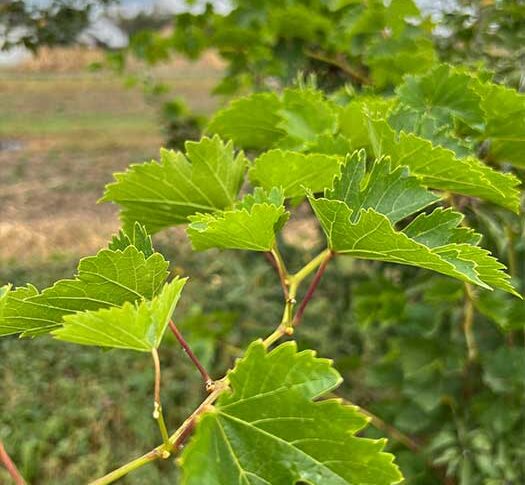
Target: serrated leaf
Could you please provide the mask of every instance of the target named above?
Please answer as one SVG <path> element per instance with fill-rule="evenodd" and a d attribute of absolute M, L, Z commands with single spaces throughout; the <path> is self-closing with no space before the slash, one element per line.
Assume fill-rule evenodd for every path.
<path fill-rule="evenodd" d="M 226 139 L 233 140 L 236 146 L 257 149 L 270 147 L 287 133 L 277 126 L 281 119 L 279 112 L 282 106 L 280 99 L 273 93 L 258 93 L 233 101 L 230 105 L 216 113 L 211 120 L 206 131 L 212 134 L 217 134 Z"/>
<path fill-rule="evenodd" d="M 450 208 L 445 209 L 440 207 L 429 214 L 423 213 L 419 215 L 405 228 L 403 232 L 412 239 L 432 248 L 446 245 L 452 243 L 465 243 L 475 245 L 479 243 L 482 236 L 470 228 L 459 226 L 465 217 L 462 214 L 454 211 Z"/>
<path fill-rule="evenodd" d="M 331 190 L 326 190 L 327 198 L 342 200 L 353 210 L 356 218 L 360 209 L 372 208 L 388 217 L 393 224 L 437 201 L 440 198 L 422 187 L 416 178 L 410 177 L 406 167 L 397 167 L 391 170 L 391 162 L 387 159 L 378 159 L 373 165 L 371 170 L 365 179 L 366 169 L 366 152 L 362 150 L 348 157 L 339 177 L 335 179 Z"/>
<path fill-rule="evenodd" d="M 473 245 L 479 238 L 475 233 L 457 228 L 462 216 L 452 211 L 444 211 L 440 209 L 429 215 L 421 215 L 403 230 L 396 229 L 395 222 L 400 220 L 399 216 L 391 217 L 398 201 L 403 199 L 403 188 L 399 192 L 399 199 L 391 191 L 386 198 L 391 204 L 381 203 L 362 205 L 362 193 L 366 193 L 370 182 L 356 184 L 363 176 L 363 167 L 354 155 L 342 169 L 342 176 L 334 181 L 334 189 L 325 191 L 325 198 L 316 199 L 310 194 L 309 199 L 325 233 L 330 247 L 335 252 L 351 255 L 355 257 L 410 265 L 432 270 L 488 289 L 499 288 L 516 295 L 518 295 L 509 282 L 509 276 L 503 271 L 505 267 L 492 257 L 488 251 Z M 440 224 L 440 232 L 432 232 L 432 224 Z M 407 210 L 398 215 L 408 216 Z M 378 186 L 378 196 L 382 186 Z M 375 165 L 385 162 L 376 161 Z"/>
<path fill-rule="evenodd" d="M 200 418 L 195 434 L 181 456 L 184 485 L 218 485 L 234 483 L 245 484 L 290 484 L 304 481 L 315 485 L 378 484 L 398 483 L 402 478 L 397 467 L 392 462 L 393 456 L 383 452 L 384 440 L 371 440 L 354 436 L 368 421 L 354 407 L 343 405 L 337 400 L 314 401 L 335 388 L 342 380 L 328 360 L 316 358 L 312 351 L 297 352 L 295 342 L 284 343 L 269 353 L 258 340 L 249 346 L 245 356 L 228 375 L 232 392 L 223 394 L 211 410 Z"/>
<path fill-rule="evenodd" d="M 77 276 L 73 279 L 60 280 L 50 287 L 40 292 L 32 285 L 15 289 L 7 293 L 2 314 L 0 316 L 0 335 L 20 333 L 24 336 L 32 336 L 49 332 L 62 324 L 64 316 L 82 311 L 120 306 L 124 303 L 153 298 L 158 292 L 166 280 L 168 263 L 159 253 L 155 253 L 148 258 L 134 246 L 128 246 L 124 251 L 104 249 L 95 256 L 85 258 L 80 261 Z"/>
<path fill-rule="evenodd" d="M 123 251 L 130 246 L 134 246 L 147 257 L 151 256 L 154 252 L 151 236 L 147 232 L 144 226 L 136 222 L 130 230 L 121 229 L 118 234 L 114 236 L 108 246 L 108 248 L 114 251 L 119 250 Z"/>
<path fill-rule="evenodd" d="M 270 251 L 274 245 L 276 231 L 280 229 L 288 215 L 283 205 L 284 199 L 281 191 L 275 189 L 266 194 L 260 188 L 253 195 L 249 194 L 233 210 L 217 212 L 213 214 L 199 214 L 190 217 L 190 222 L 187 231 L 195 250 L 204 250 L 214 247 L 225 249 L 239 249 L 257 251 Z"/>
<path fill-rule="evenodd" d="M 65 315 L 62 328 L 52 332 L 53 336 L 59 340 L 78 344 L 125 349 L 147 352 L 159 346 L 167 326 L 175 309 L 186 280 L 177 278 L 165 285 L 162 290 L 151 300 L 142 300 L 134 303 L 126 302 L 122 306 L 92 311 L 79 312 L 72 315 Z"/>
<path fill-rule="evenodd" d="M 501 173 L 489 167 L 474 157 L 458 158 L 452 151 L 442 147 L 432 145 L 432 143 L 415 135 L 402 132 L 397 136 L 385 120 L 369 120 L 367 122 L 370 139 L 370 145 L 376 157 L 389 156 L 395 165 L 404 165 L 408 166 L 412 174 L 421 179 L 422 183 L 432 188 L 443 190 L 476 197 L 493 202 L 515 212 L 519 212 L 520 192 L 517 188 L 520 182 L 514 175 Z"/>
<path fill-rule="evenodd" d="M 475 127 L 481 127 L 484 121 L 483 112 L 481 108 L 481 98 L 472 85 L 472 76 L 465 72 L 445 64 L 441 64 L 424 75 L 407 77 L 403 85 L 399 86 L 398 93 L 400 102 L 423 114 L 427 114 L 440 121 L 440 124 L 453 124 L 454 119 L 460 120 L 470 126 Z"/>
<path fill-rule="evenodd" d="M 246 162 L 242 152 L 236 156 L 231 142 L 225 143 L 215 135 L 212 139 L 204 137 L 198 142 L 185 142 L 186 153 L 162 150 L 160 163 L 153 161 L 148 163 L 131 165 L 126 172 L 114 174 L 116 181 L 107 186 L 102 201 L 112 201 L 122 206 L 121 217 L 125 225 L 129 226 L 138 220 L 150 232 L 156 232 L 171 225 L 186 223 L 189 216 L 199 212 L 204 213 L 233 206 L 243 178 Z"/>
<path fill-rule="evenodd" d="M 263 187 L 268 190 L 274 187 L 282 187 L 285 197 L 294 197 L 303 196 L 306 188 L 310 189 L 314 192 L 322 191 L 326 187 L 330 185 L 333 178 L 338 172 L 341 161 L 340 157 L 318 154 L 306 154 L 290 151 L 285 151 L 277 149 L 266 152 L 256 159 L 249 171 L 249 176 L 252 183 Z"/>

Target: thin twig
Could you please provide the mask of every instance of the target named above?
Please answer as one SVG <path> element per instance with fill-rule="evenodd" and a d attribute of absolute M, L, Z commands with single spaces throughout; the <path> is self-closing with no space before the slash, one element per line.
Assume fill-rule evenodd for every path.
<path fill-rule="evenodd" d="M 178 452 L 184 441 L 193 430 L 199 416 L 208 410 L 223 392 L 228 389 L 228 383 L 226 378 L 217 382 L 215 388 L 207 397 L 184 422 L 169 438 L 170 447 L 174 453 Z M 149 452 L 102 477 L 90 483 L 90 485 L 107 485 L 123 477 L 132 471 L 158 459 L 166 458 L 170 455 L 165 453 L 166 449 L 164 443 Z"/>
<path fill-rule="evenodd" d="M 277 271 L 285 300 L 289 298 L 288 279 L 288 275 L 286 267 L 282 258 L 277 248 L 273 248 L 270 252 L 266 253 L 271 263 Z"/>
<path fill-rule="evenodd" d="M 305 50 L 305 54 L 309 57 L 316 60 L 338 67 L 342 71 L 351 77 L 355 81 L 362 85 L 370 84 L 370 81 L 365 74 L 363 74 L 348 64 L 347 60 L 341 57 L 337 58 L 330 57 L 325 54 L 320 52 L 316 52 L 309 50 Z"/>
<path fill-rule="evenodd" d="M 331 250 L 326 255 L 318 269 L 296 313 L 293 322 L 293 326 L 298 326 L 300 323 L 307 305 L 311 299 L 324 273 L 329 262 L 332 258 L 334 254 Z"/>
<path fill-rule="evenodd" d="M 5 467 L 16 485 L 26 485 L 26 481 L 24 479 L 16 466 L 8 454 L 2 442 L 0 440 L 0 461 Z"/>
<path fill-rule="evenodd" d="M 152 355 L 154 363 L 155 373 L 154 400 L 154 405 L 153 418 L 157 421 L 163 442 L 165 446 L 164 452 L 169 455 L 170 448 L 169 437 L 164 418 L 160 396 L 161 374 L 160 361 L 157 349 L 153 347 L 152 351 Z"/>
<path fill-rule="evenodd" d="M 201 375 L 207 389 L 210 393 L 213 389 L 213 381 L 208 373 L 197 357 L 192 350 L 184 338 L 181 333 L 172 320 L 170 320 L 169 324 L 170 328 L 178 341 L 190 359 L 194 364 L 198 370 Z"/>
<path fill-rule="evenodd" d="M 157 349 L 153 348 L 151 353 L 153 358 L 155 371 L 154 395 L 154 401 L 160 404 L 161 400 L 160 401 L 160 396 L 161 376 L 160 361 Z"/>
<path fill-rule="evenodd" d="M 372 425 L 386 434 L 390 436 L 395 440 L 402 444 L 412 451 L 416 453 L 421 453 L 422 450 L 420 445 L 410 437 L 393 426 L 387 423 L 380 418 L 369 411 L 359 406 L 358 407 L 360 412 L 369 418 Z"/>

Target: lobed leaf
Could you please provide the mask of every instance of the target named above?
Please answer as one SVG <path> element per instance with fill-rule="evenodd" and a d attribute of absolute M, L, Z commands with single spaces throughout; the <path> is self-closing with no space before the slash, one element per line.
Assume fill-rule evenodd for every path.
<path fill-rule="evenodd" d="M 207 128 L 207 133 L 217 134 L 223 138 L 232 140 L 237 147 L 260 149 L 271 146 L 286 134 L 278 125 L 281 120 L 279 112 L 282 106 L 280 101 L 275 93 L 257 93 L 234 101 L 227 107 L 217 112 L 211 120 Z"/>
<path fill-rule="evenodd" d="M 484 120 L 481 105 L 481 98 L 472 85 L 472 77 L 469 73 L 445 64 L 440 64 L 426 74 L 418 76 L 407 76 L 404 84 L 399 87 L 397 91 L 400 102 L 422 114 L 427 114 L 438 120 L 440 124 L 452 124 L 455 119 L 463 122 L 473 127 L 482 127 Z"/>
<path fill-rule="evenodd" d="M 368 147 L 376 157 L 389 156 L 394 165 L 404 165 L 409 167 L 411 174 L 418 177 L 424 185 L 432 188 L 480 198 L 492 202 L 515 212 L 519 212 L 520 202 L 519 179 L 511 174 L 498 172 L 474 157 L 458 158 L 452 150 L 439 146 L 434 146 L 431 142 L 411 133 L 396 134 L 385 120 L 371 118 L 367 113 L 367 105 L 355 101 L 347 108 L 345 117 L 341 119 L 341 130 L 350 135 L 356 125 L 356 142 L 351 141 L 355 148 Z"/>
<path fill-rule="evenodd" d="M 429 269 L 488 289 L 497 288 L 518 295 L 509 282 L 509 276 L 503 271 L 505 267 L 483 249 L 476 246 L 480 237 L 472 231 L 457 227 L 462 218 L 461 214 L 439 208 L 429 215 L 420 215 L 402 231 L 395 228 L 394 224 L 432 202 L 431 197 L 427 200 L 417 192 L 413 178 L 397 168 L 388 174 L 384 174 L 385 160 L 376 161 L 367 177 L 364 177 L 364 155 L 355 153 L 342 169 L 340 178 L 336 179 L 332 190 L 326 190 L 324 198 L 315 199 L 311 193 L 309 199 L 313 209 L 322 226 L 331 249 L 336 252 L 351 255 L 358 258 L 378 260 L 403 264 Z M 398 193 L 386 191 L 374 181 L 394 177 L 397 173 L 400 178 Z M 413 198 L 414 204 L 409 204 Z"/>
<path fill-rule="evenodd" d="M 286 198 L 304 196 L 306 189 L 310 189 L 314 192 L 318 192 L 329 186 L 334 176 L 338 172 L 341 161 L 341 157 L 318 154 L 306 154 L 290 151 L 276 150 L 269 150 L 255 159 L 249 171 L 249 176 L 252 183 L 269 190 L 273 187 L 282 187 Z"/>
<path fill-rule="evenodd" d="M 235 156 L 232 142 L 224 143 L 218 136 L 211 138 L 203 138 L 198 142 L 185 142 L 186 153 L 162 150 L 160 163 L 153 161 L 149 163 L 131 165 L 126 172 L 114 174 L 116 181 L 107 186 L 102 201 L 112 201 L 122 206 L 121 217 L 126 226 L 131 226 L 136 220 L 144 225 L 149 232 L 156 232 L 172 225 L 186 223 L 189 216 L 199 212 L 204 213 L 233 206 L 243 179 L 246 161 L 242 152 Z"/>
<path fill-rule="evenodd" d="M 151 256 L 155 251 L 153 247 L 152 238 L 147 232 L 144 226 L 136 222 L 129 231 L 121 229 L 118 234 L 114 236 L 108 246 L 109 249 L 114 250 L 124 250 L 130 246 L 134 246 L 147 257 Z"/>
<path fill-rule="evenodd" d="M 85 258 L 80 261 L 77 276 L 73 279 L 60 280 L 50 287 L 40 292 L 32 285 L 15 289 L 3 295 L 3 309 L 0 313 L 0 336 L 19 333 L 23 336 L 33 336 L 46 333 L 62 325 L 64 317 L 82 311 L 120 306 L 126 302 L 133 302 L 154 297 L 162 287 L 168 275 L 167 270 L 168 264 L 158 252 L 148 257 L 134 246 L 129 246 L 122 250 L 103 249 L 95 256 Z"/>
<path fill-rule="evenodd" d="M 80 312 L 65 316 L 62 327 L 50 333 L 59 340 L 77 344 L 126 349 L 148 352 L 159 346 L 187 279 L 176 278 L 169 283 L 165 284 L 162 290 L 150 300 L 142 300 L 134 303 L 126 302 L 120 307 L 115 307 L 93 311 Z"/>
<path fill-rule="evenodd" d="M 287 342 L 268 352 L 259 340 L 250 345 L 245 355 L 227 375 L 233 391 L 222 395 L 214 406 L 200 418 L 195 434 L 180 459 L 183 473 L 182 483 L 186 485 L 238 483 L 247 484 L 285 484 L 305 482 L 317 485 L 372 484 L 397 484 L 402 478 L 397 466 L 393 464 L 393 456 L 383 451 L 385 441 L 360 438 L 354 435 L 365 426 L 367 420 L 355 407 L 341 404 L 339 400 L 316 400 L 340 385 L 341 379 L 329 360 L 316 358 L 313 351 L 297 352 L 296 342 Z"/>
<path fill-rule="evenodd" d="M 517 213 L 520 205 L 519 179 L 513 175 L 499 172 L 473 157 L 459 158 L 449 149 L 438 146 L 433 146 L 432 143 L 415 135 L 402 132 L 397 136 L 385 121 L 370 121 L 369 125 L 375 157 L 389 155 L 395 164 L 408 166 L 413 174 L 429 187 L 475 197 L 493 202 Z"/>
<path fill-rule="evenodd" d="M 199 214 L 190 217 L 190 222 L 187 231 L 195 250 L 203 250 L 215 247 L 225 249 L 240 249 L 256 251 L 270 251 L 275 244 L 275 233 L 284 223 L 288 216 L 283 204 L 284 200 L 282 192 L 275 188 L 267 194 L 259 189 L 252 195 L 247 195 L 234 210 L 217 212 L 213 214 Z"/>

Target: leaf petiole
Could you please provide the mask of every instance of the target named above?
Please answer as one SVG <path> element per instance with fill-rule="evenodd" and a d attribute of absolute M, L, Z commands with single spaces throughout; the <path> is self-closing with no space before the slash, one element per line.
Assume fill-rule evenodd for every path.
<path fill-rule="evenodd" d="M 160 361 L 157 349 L 153 348 L 151 352 L 153 357 L 155 372 L 154 401 L 154 406 L 153 417 L 157 422 L 163 440 L 164 448 L 162 455 L 163 459 L 169 457 L 170 453 L 171 445 L 169 441 L 169 434 L 167 430 L 163 414 L 160 396 L 161 374 Z"/>
<path fill-rule="evenodd" d="M 205 389 L 209 392 L 213 391 L 214 387 L 214 382 L 211 378 L 207 371 L 201 363 L 177 327 L 171 319 L 169 325 L 169 326 L 176 338 L 190 359 L 198 370 L 205 384 Z"/>

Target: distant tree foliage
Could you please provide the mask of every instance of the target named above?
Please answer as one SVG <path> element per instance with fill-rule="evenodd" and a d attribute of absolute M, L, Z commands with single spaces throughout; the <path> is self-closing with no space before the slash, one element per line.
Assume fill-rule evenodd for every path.
<path fill-rule="evenodd" d="M 34 52 L 41 46 L 67 45 L 75 42 L 78 36 L 85 28 L 89 26 L 91 13 L 94 7 L 108 5 L 115 0 L 54 0 L 48 5 L 44 7 L 31 6 L 22 0 L 15 0 L 0 4 L 0 29 L 2 45 L 2 49 L 7 50 L 15 46 L 21 45 Z"/>

